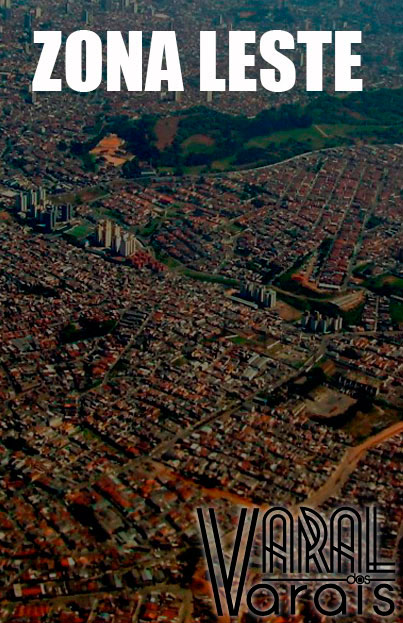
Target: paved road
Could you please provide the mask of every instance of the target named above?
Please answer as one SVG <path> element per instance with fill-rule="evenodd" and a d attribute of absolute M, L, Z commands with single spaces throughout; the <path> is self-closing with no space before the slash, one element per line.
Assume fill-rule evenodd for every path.
<path fill-rule="evenodd" d="M 368 450 L 400 433 L 403 433 L 403 422 L 399 422 L 368 438 L 361 444 L 348 449 L 345 454 L 341 462 L 323 486 L 309 496 L 304 503 L 309 506 L 317 507 L 321 505 L 330 497 L 338 493 L 346 482 L 351 474 L 356 468 L 358 463 Z"/>

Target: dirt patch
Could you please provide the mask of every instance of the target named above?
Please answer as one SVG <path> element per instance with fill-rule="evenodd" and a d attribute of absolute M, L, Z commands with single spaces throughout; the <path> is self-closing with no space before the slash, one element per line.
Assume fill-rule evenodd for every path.
<path fill-rule="evenodd" d="M 276 310 L 279 314 L 281 318 L 287 322 L 292 322 L 301 318 L 302 312 L 287 304 L 281 301 L 277 301 Z"/>
<path fill-rule="evenodd" d="M 365 413 L 358 411 L 354 418 L 346 423 L 343 427 L 344 431 L 356 438 L 367 438 L 377 430 L 395 424 L 399 422 L 399 415 L 398 411 L 390 408 L 381 408 L 375 405 L 369 412 Z"/>
<path fill-rule="evenodd" d="M 346 412 L 351 407 L 356 404 L 356 400 L 347 395 L 323 386 L 322 386 L 310 393 L 310 398 L 305 401 L 306 410 L 309 415 L 319 417 L 324 419 L 338 416 Z"/>
<path fill-rule="evenodd" d="M 361 121 L 365 120 L 365 117 L 361 114 L 359 112 L 353 111 L 349 111 L 349 115 L 353 118 L 358 120 Z"/>
<path fill-rule="evenodd" d="M 123 149 L 124 141 L 115 134 L 111 134 L 104 137 L 90 153 L 96 156 L 101 156 L 110 164 L 114 166 L 121 166 L 128 160 L 131 158 Z"/>
<path fill-rule="evenodd" d="M 174 116 L 160 119 L 157 122 L 154 129 L 157 139 L 156 145 L 159 150 L 162 151 L 173 143 L 177 130 L 180 119 L 180 117 L 172 117 Z"/>

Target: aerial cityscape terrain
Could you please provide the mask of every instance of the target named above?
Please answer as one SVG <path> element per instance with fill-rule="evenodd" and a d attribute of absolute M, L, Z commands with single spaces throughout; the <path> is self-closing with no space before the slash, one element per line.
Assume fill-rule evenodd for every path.
<path fill-rule="evenodd" d="M 403 380 L 403 8 L 397 0 L 198 0 L 0 0 L 0 169 L 0 622 L 17 623 L 251 623 L 255 621 L 306 623 L 333 620 L 313 612 L 305 598 L 296 614 L 256 618 L 243 607 L 238 617 L 216 617 L 199 535 L 195 508 L 214 507 L 224 536 L 230 543 L 241 507 L 308 506 L 326 512 L 341 505 L 378 506 L 382 529 L 379 548 L 384 559 L 396 561 L 396 596 L 401 584 L 403 529 L 402 496 Z M 363 93 L 334 94 L 332 51 L 325 52 L 325 94 L 307 93 L 304 86 L 305 55 L 299 48 L 289 53 L 299 70 L 297 88 L 285 93 L 200 93 L 198 86 L 198 31 L 218 30 L 218 72 L 228 65 L 225 42 L 229 29 L 266 30 L 362 30 Z M 30 85 L 41 50 L 33 42 L 33 30 L 63 30 L 63 37 L 80 28 L 98 32 L 140 30 L 148 43 L 154 30 L 176 30 L 183 57 L 184 92 L 152 92 L 35 93 Z M 356 612 L 353 594 L 349 614 L 336 620 L 350 623 L 381 622 L 368 599 L 363 613 Z M 402 601 L 398 595 L 392 623 L 400 621 Z M 61 56 L 56 71 L 65 75 Z"/>

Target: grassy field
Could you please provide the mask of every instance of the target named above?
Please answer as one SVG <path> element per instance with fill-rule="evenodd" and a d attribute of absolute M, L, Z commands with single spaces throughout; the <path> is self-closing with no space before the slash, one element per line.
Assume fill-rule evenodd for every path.
<path fill-rule="evenodd" d="M 105 197 L 109 195 L 109 191 L 104 188 L 100 186 L 90 187 L 92 188 L 83 189 L 77 193 L 75 192 L 63 193 L 52 197 L 52 202 L 56 205 L 60 205 L 66 203 L 80 204 L 81 203 L 91 203 Z"/>
<path fill-rule="evenodd" d="M 365 287 L 379 294 L 388 296 L 392 295 L 403 296 L 403 279 L 396 276 L 388 274 L 384 274 L 374 278 L 371 278 L 364 282 Z"/>
<path fill-rule="evenodd" d="M 403 324 L 403 303 L 401 303 L 397 301 L 391 301 L 390 304 L 390 313 L 392 321 L 395 324 Z"/>
<path fill-rule="evenodd" d="M 342 138 L 349 139 L 354 142 L 353 137 L 358 136 L 364 132 L 367 136 L 372 131 L 380 126 L 365 125 L 367 126 L 348 124 L 323 124 L 317 125 L 315 124 L 307 128 L 286 130 L 273 133 L 267 136 L 256 137 L 247 142 L 246 147 L 260 147 L 264 148 L 273 143 L 280 144 L 292 140 L 303 142 L 309 142 L 313 149 L 321 149 L 327 146 L 329 140 Z"/>
<path fill-rule="evenodd" d="M 85 239 L 93 230 L 93 226 L 89 225 L 81 224 L 83 225 L 78 225 L 76 226 L 72 229 L 65 232 L 67 235 L 72 237 L 79 241 Z"/>
<path fill-rule="evenodd" d="M 255 137 L 246 143 L 245 147 L 258 147 L 265 148 L 274 143 L 284 143 L 291 139 L 298 141 L 311 142 L 313 149 L 320 149 L 325 143 L 325 138 L 315 127 L 311 126 L 310 128 L 288 130 L 275 132 L 266 136 Z"/>
<path fill-rule="evenodd" d="M 145 226 L 137 230 L 138 235 L 145 237 L 151 236 L 158 229 L 162 222 L 162 218 L 156 217 L 148 222 Z"/>
<path fill-rule="evenodd" d="M 181 146 L 182 147 L 182 151 L 185 156 L 191 153 L 210 153 L 215 144 L 215 140 L 210 137 L 202 134 L 198 134 L 190 137 L 183 142 Z"/>
<path fill-rule="evenodd" d="M 229 170 L 232 168 L 232 164 L 234 159 L 234 156 L 228 156 L 228 157 L 218 160 L 213 161 L 212 165 L 212 169 L 219 171 L 224 171 Z"/>
<path fill-rule="evenodd" d="M 237 345 L 243 345 L 248 342 L 247 338 L 237 335 L 237 336 L 230 338 L 230 341 Z"/>
<path fill-rule="evenodd" d="M 388 129 L 388 126 L 341 124 L 322 124 L 313 125 L 308 128 L 300 128 L 274 132 L 267 135 L 255 137 L 245 143 L 245 149 L 257 148 L 268 149 L 274 160 L 266 164 L 279 162 L 299 154 L 344 145 L 352 145 L 362 142 L 378 142 L 371 134 L 372 130 Z M 232 154 L 220 159 L 212 160 L 210 170 L 220 172 L 249 168 L 256 166 L 264 166 L 265 162 L 250 162 L 240 165 L 236 163 L 236 154 Z M 196 142 L 187 142 L 186 146 L 182 145 L 184 157 L 191 154 L 210 153 L 215 147 Z M 184 174 L 197 175 L 207 171 L 209 167 L 205 165 L 197 166 L 184 166 Z M 302 149 L 294 153 L 292 144 L 304 145 Z M 169 169 L 172 173 L 174 168 Z"/>
<path fill-rule="evenodd" d="M 274 132 L 268 135 L 251 138 L 244 146 L 248 149 L 256 147 L 261 149 L 272 148 L 274 154 L 276 151 L 276 146 L 281 147 L 291 141 L 306 144 L 306 151 L 317 150 L 323 149 L 341 142 L 347 144 L 351 144 L 355 142 L 354 136 L 363 132 L 363 126 L 346 124 L 323 124 L 319 125 L 313 125 L 308 128 L 300 128 Z M 212 170 L 223 171 L 239 168 L 235 166 L 235 154 L 212 162 Z M 375 126 L 365 126 L 365 134 L 368 135 Z M 253 166 L 253 163 L 249 163 L 246 167 Z M 194 173 L 190 167 L 189 173 Z M 201 172 L 194 170 L 195 173 Z"/>
<path fill-rule="evenodd" d="M 285 158 L 282 155 L 284 147 L 292 141 L 306 146 L 306 152 L 323 149 L 343 144 L 354 144 L 363 140 L 372 142 L 375 137 L 370 132 L 381 129 L 385 129 L 389 126 L 364 125 L 340 123 L 338 124 L 314 124 L 307 128 L 299 128 L 275 132 L 265 135 L 252 138 L 244 144 L 245 149 L 258 148 L 271 150 L 272 154 L 276 155 L 276 147 L 279 151 L 279 161 Z M 235 153 L 221 159 L 214 160 L 211 164 L 211 171 L 224 171 L 236 169 L 253 167 L 254 162 L 248 163 L 243 166 L 236 165 Z M 213 145 L 208 146 L 207 142 L 199 142 L 188 139 L 182 146 L 185 156 L 194 153 L 208 153 L 213 149 Z M 184 168 L 186 174 L 198 174 L 206 170 L 205 166 L 189 167 Z"/>

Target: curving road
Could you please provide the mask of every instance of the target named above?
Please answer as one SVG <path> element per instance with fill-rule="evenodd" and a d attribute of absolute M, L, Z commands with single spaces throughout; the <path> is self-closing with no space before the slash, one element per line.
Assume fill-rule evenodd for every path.
<path fill-rule="evenodd" d="M 329 497 L 340 491 L 350 475 L 356 468 L 358 463 L 368 450 L 377 445 L 403 432 L 403 422 L 399 422 L 392 425 L 380 432 L 370 437 L 360 444 L 352 447 L 347 450 L 342 460 L 336 469 L 325 483 L 305 500 L 304 504 L 314 507 L 317 507 L 324 503 Z"/>

